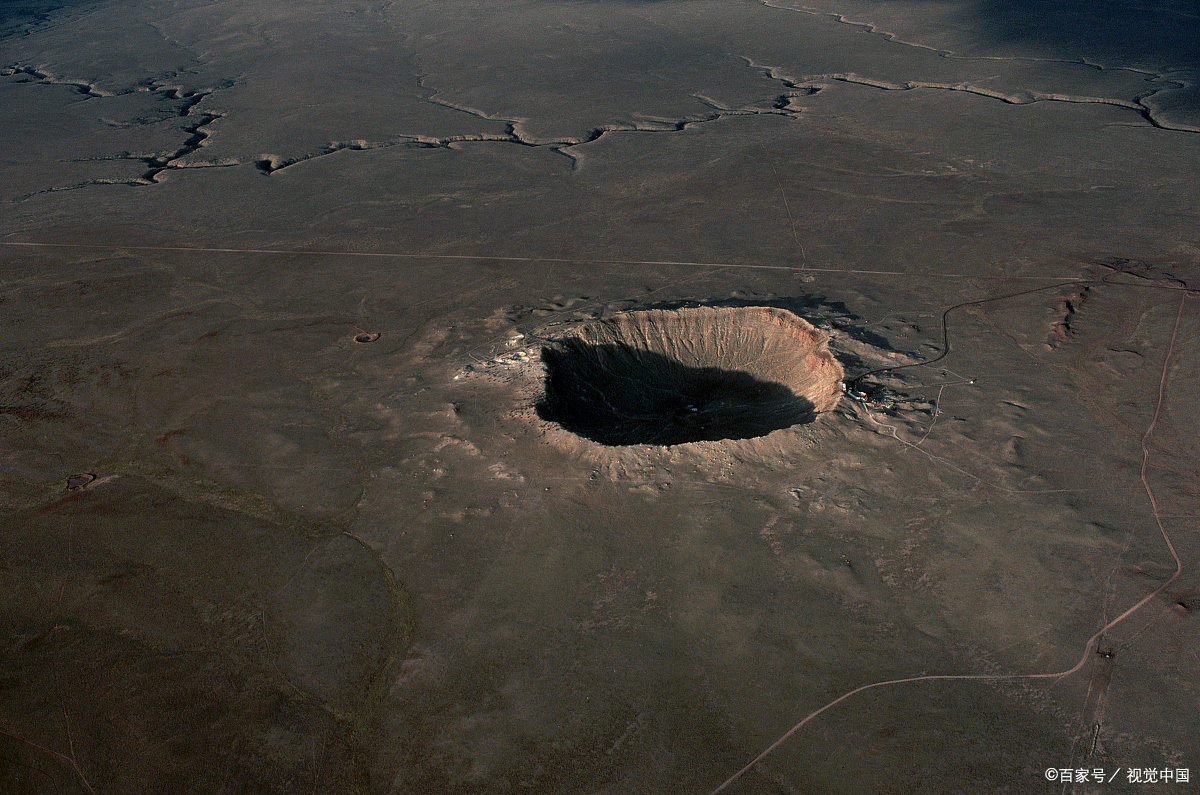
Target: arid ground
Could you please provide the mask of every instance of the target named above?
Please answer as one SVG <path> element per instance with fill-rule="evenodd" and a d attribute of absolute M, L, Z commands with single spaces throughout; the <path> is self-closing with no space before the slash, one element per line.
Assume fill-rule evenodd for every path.
<path fill-rule="evenodd" d="M 1200 436 L 1200 13 L 1194 3 L 1020 0 L 323 0 L 66 0 L 0 10 L 0 792 L 25 794 L 706 795 L 710 792 L 831 795 L 1193 793 L 1200 784 Z M 564 427 L 545 409 L 546 351 L 586 325 L 632 311 L 699 307 L 787 309 L 820 329 L 855 391 L 809 421 L 752 438 L 606 445 Z M 798 730 L 741 776 L 731 777 L 802 720 Z"/>

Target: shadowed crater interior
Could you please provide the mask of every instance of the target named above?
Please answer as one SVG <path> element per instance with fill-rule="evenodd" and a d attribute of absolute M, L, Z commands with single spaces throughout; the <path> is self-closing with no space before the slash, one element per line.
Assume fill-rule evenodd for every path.
<path fill-rule="evenodd" d="M 733 308 L 692 308 L 630 312 L 580 328 L 541 350 L 546 370 L 545 396 L 537 406 L 539 416 L 585 438 L 607 445 L 657 444 L 672 445 L 705 440 L 753 438 L 814 419 L 817 412 L 830 409 L 840 399 L 843 370 L 826 348 L 827 337 L 798 316 L 779 308 L 754 306 Z"/>

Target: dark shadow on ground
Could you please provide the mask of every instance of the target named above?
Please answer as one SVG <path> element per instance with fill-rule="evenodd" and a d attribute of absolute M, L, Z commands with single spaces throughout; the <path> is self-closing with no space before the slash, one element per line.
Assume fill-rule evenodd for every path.
<path fill-rule="evenodd" d="M 0 0 L 0 40 L 15 35 L 22 35 L 31 28 L 49 20 L 57 13 L 63 10 L 88 4 L 86 0 Z"/>
<path fill-rule="evenodd" d="M 1133 3 L 1122 0 L 1089 0 L 1085 2 L 1060 2 L 1056 0 L 983 0 L 976 12 L 984 34 L 998 43 L 1019 43 L 1034 45 L 1048 56 L 1071 59 L 1080 58 L 1111 66 L 1138 65 L 1165 70 L 1200 66 L 1200 4 L 1194 0 L 1167 0 L 1163 2 Z"/>
<path fill-rule="evenodd" d="M 655 444 L 673 445 L 706 440 L 755 438 L 788 427 L 815 419 L 814 404 L 781 384 L 759 380 L 750 374 L 712 367 L 692 368 L 661 354 L 621 345 L 594 345 L 570 338 L 541 352 L 547 370 L 545 398 L 538 404 L 538 415 L 588 439 L 607 445 Z"/>

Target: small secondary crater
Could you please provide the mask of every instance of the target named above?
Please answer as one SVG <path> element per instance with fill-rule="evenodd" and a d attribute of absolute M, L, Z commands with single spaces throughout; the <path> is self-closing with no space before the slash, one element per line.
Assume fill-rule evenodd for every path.
<path fill-rule="evenodd" d="M 753 438 L 815 419 L 817 413 L 832 408 L 840 399 L 843 370 L 827 349 L 827 337 L 803 319 L 779 308 L 755 306 L 732 308 L 707 307 L 631 312 L 582 327 L 543 348 L 541 356 L 546 368 L 545 395 L 536 408 L 540 417 L 579 435 L 606 445 L 675 445 L 698 441 Z"/>

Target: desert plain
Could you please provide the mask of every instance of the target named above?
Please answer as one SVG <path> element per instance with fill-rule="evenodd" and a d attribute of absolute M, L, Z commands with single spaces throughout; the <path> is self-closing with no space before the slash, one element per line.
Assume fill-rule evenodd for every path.
<path fill-rule="evenodd" d="M 16 793 L 647 794 L 1187 793 L 1200 782 L 1200 538 L 1200 404 L 1200 14 L 1195 3 L 1019 0 L 444 0 L 440 2 L 105 0 L 3 6 L 0 25 L 0 790 Z M 808 421 L 750 438 L 608 445 L 571 431 L 545 411 L 547 349 L 627 312 L 750 308 L 790 311 L 821 332 L 853 391 Z M 735 774 L 800 722 L 800 728 L 743 774 Z"/>

